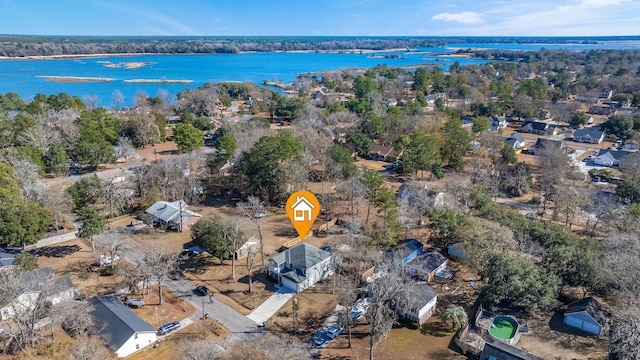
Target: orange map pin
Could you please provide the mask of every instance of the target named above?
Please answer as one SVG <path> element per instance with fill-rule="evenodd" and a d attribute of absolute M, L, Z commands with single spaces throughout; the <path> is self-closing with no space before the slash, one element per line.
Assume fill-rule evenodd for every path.
<path fill-rule="evenodd" d="M 320 211 L 320 203 L 314 194 L 305 190 L 294 192 L 288 199 L 286 205 L 286 210 L 292 224 L 301 238 L 304 239 L 311 228 Z"/>

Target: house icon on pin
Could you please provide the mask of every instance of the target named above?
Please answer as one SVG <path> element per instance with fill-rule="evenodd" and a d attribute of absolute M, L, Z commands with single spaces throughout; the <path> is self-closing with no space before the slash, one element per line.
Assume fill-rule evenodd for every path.
<path fill-rule="evenodd" d="M 312 203 L 303 196 L 297 196 L 295 203 L 291 207 L 293 210 L 293 221 L 312 221 L 312 209 L 316 208 Z"/>

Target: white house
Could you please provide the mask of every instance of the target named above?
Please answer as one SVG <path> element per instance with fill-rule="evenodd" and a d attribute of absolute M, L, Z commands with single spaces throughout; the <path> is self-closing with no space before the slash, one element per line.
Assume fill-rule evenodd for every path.
<path fill-rule="evenodd" d="M 605 150 L 600 150 L 594 159 L 594 164 L 597 165 L 611 167 L 616 166 L 620 166 L 623 162 L 625 157 L 632 153 L 627 151 L 621 151 L 611 150 L 603 149 Z"/>
<path fill-rule="evenodd" d="M 602 334 L 606 320 L 603 314 L 601 305 L 592 297 L 589 297 L 570 304 L 564 314 L 564 322 L 566 325 L 574 327 L 591 334 L 598 336 Z"/>
<path fill-rule="evenodd" d="M 605 132 L 591 126 L 586 128 L 578 129 L 574 130 L 573 139 L 574 141 L 584 143 L 598 144 L 604 140 Z"/>
<path fill-rule="evenodd" d="M 18 314 L 33 310 L 41 296 L 44 296 L 44 300 L 54 305 L 73 299 L 75 295 L 75 288 L 71 281 L 70 277 L 66 275 L 56 278 L 53 277 L 53 271 L 51 267 L 47 267 L 21 273 L 19 282 L 20 292 L 18 296 L 7 303 L 0 305 L 0 316 L 1 320 L 6 320 Z"/>
<path fill-rule="evenodd" d="M 520 134 L 516 134 L 514 133 L 509 137 L 505 140 L 505 144 L 508 146 L 512 147 L 514 149 L 520 149 L 525 146 L 526 142 L 526 141 Z"/>
<path fill-rule="evenodd" d="M 437 298 L 437 292 L 427 284 L 417 284 L 417 292 L 409 303 L 404 303 L 401 301 L 397 302 L 396 306 L 396 310 L 401 316 L 410 320 L 418 322 L 421 325 L 432 315 L 436 308 Z"/>
<path fill-rule="evenodd" d="M 496 131 L 507 127 L 508 123 L 505 117 L 490 117 L 492 123 L 491 128 L 491 129 Z"/>
<path fill-rule="evenodd" d="M 329 251 L 322 250 L 306 243 L 302 242 L 276 255 L 269 259 L 269 275 L 281 285 L 298 293 L 303 291 L 307 288 L 312 286 L 333 274 L 335 264 L 334 257 Z"/>
<path fill-rule="evenodd" d="M 290 206 L 293 210 L 293 221 L 312 221 L 312 209 L 316 208 L 312 203 L 303 196 L 297 196 L 295 202 Z"/>
<path fill-rule="evenodd" d="M 156 343 L 157 339 L 157 330 L 136 315 L 115 296 L 97 296 L 90 300 L 91 305 L 93 306 L 92 315 L 94 317 L 98 331 L 109 348 L 113 350 L 119 357 L 126 357 L 132 354 Z"/>
<path fill-rule="evenodd" d="M 153 217 L 155 223 L 160 223 L 166 226 L 178 228 L 180 230 L 185 227 L 189 227 L 199 221 L 203 216 L 188 209 L 188 205 L 182 200 L 178 201 L 172 202 L 159 201 L 155 203 L 145 211 L 145 212 Z"/>

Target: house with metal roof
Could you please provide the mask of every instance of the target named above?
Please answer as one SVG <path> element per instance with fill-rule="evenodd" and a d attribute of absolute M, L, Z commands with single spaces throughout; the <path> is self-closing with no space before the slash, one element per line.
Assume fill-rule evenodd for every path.
<path fill-rule="evenodd" d="M 203 216 L 188 209 L 188 205 L 182 200 L 178 201 L 172 202 L 158 201 L 146 210 L 145 212 L 153 217 L 154 223 L 159 223 L 169 227 L 177 228 L 180 232 L 185 227 L 189 227 L 199 221 Z"/>
<path fill-rule="evenodd" d="M 298 293 L 299 293 L 321 281 L 333 274 L 336 260 L 331 252 L 321 249 L 303 242 L 302 242 L 276 255 L 269 259 L 269 276 L 276 280 L 278 284 Z"/>
<path fill-rule="evenodd" d="M 125 357 L 143 349 L 156 343 L 157 339 L 157 332 L 153 327 L 136 315 L 114 295 L 109 296 L 96 296 L 89 301 L 92 306 L 91 315 L 94 317 L 95 323 L 99 333 L 108 347 L 116 353 L 118 357 Z"/>
<path fill-rule="evenodd" d="M 593 297 L 588 297 L 573 303 L 568 306 L 564 313 L 564 324 L 581 330 L 587 333 L 598 336 L 602 334 L 606 321 L 602 307 Z"/>

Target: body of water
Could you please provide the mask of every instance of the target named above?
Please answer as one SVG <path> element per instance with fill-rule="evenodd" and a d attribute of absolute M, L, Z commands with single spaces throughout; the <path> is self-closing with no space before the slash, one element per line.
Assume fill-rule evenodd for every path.
<path fill-rule="evenodd" d="M 28 101 L 40 92 L 46 95 L 64 93 L 81 97 L 88 95 L 99 98 L 102 106 L 112 106 L 113 93 L 118 89 L 125 97 L 123 105 L 131 105 L 137 93 L 142 90 L 150 96 L 157 96 L 160 89 L 164 90 L 175 96 L 179 91 L 189 88 L 194 88 L 208 82 L 232 81 L 261 83 L 265 80 L 291 82 L 301 73 L 360 68 L 370 68 L 382 63 L 391 66 L 409 66 L 421 64 L 438 64 L 446 69 L 457 60 L 463 65 L 472 63 L 479 64 L 487 61 L 481 60 L 449 57 L 435 54 L 445 54 L 456 48 L 494 48 L 520 50 L 537 50 L 543 47 L 549 49 L 617 48 L 604 45 L 502 44 L 452 44 L 446 47 L 417 49 L 417 53 L 399 51 L 370 54 L 360 53 L 349 54 L 325 53 L 255 53 L 233 54 L 171 55 L 115 56 L 92 58 L 44 60 L 0 60 L 0 93 L 15 92 Z M 53 82 L 47 76 L 106 78 L 113 79 L 108 82 Z M 134 79 L 190 80 L 190 83 L 130 83 L 124 81 Z M 127 68 L 120 63 L 146 62 L 151 64 L 136 68 Z M 397 55 L 397 58 L 384 58 L 385 55 Z M 109 63 L 121 66 L 105 66 Z"/>

